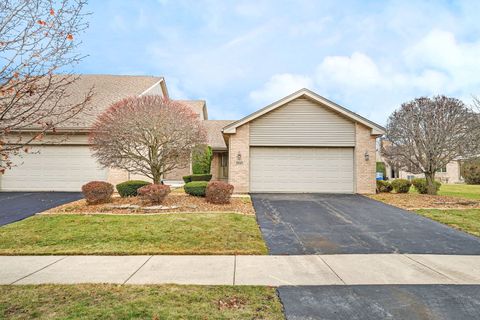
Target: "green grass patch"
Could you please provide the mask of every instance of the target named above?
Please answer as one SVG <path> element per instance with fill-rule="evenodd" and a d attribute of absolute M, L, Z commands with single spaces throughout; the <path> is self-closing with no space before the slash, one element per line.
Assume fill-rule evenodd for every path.
<path fill-rule="evenodd" d="M 130 285 L 40 285 L 36 286 L 0 286 L 0 319 L 7 319 L 284 319 L 281 304 L 274 288 L 245 286 L 188 286 L 166 285 L 136 286 Z"/>
<path fill-rule="evenodd" d="M 416 210 L 417 213 L 421 215 L 439 222 L 474 235 L 480 237 L 480 209 L 471 209 L 457 210 L 453 209 L 449 210 L 421 209 L 423 210 Z"/>
<path fill-rule="evenodd" d="M 190 214 L 177 214 L 142 216 L 136 215 L 129 216 L 109 215 L 44 215 L 36 216 L 0 228 L 0 254 L 5 255 L 127 255 L 158 254 L 218 254 L 222 255 L 237 254 L 267 254 L 267 249 L 262 237 L 258 226 L 254 217 L 231 213 L 194 213 Z"/>
<path fill-rule="evenodd" d="M 438 194 L 440 195 L 458 197 L 470 199 L 475 199 L 480 200 L 480 185 L 453 184 L 445 184 L 442 185 Z"/>

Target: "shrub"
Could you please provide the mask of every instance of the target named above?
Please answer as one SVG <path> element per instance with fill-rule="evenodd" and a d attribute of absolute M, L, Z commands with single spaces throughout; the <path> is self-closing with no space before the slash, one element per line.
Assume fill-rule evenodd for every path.
<path fill-rule="evenodd" d="M 462 163 L 461 168 L 461 174 L 467 184 L 480 184 L 480 159 L 476 159 L 474 160 L 470 160 Z"/>
<path fill-rule="evenodd" d="M 193 196 L 199 196 L 204 197 L 206 192 L 206 190 L 208 183 L 207 181 L 193 181 L 185 184 L 184 187 L 185 192 Z"/>
<path fill-rule="evenodd" d="M 396 179 L 391 182 L 391 185 L 393 189 L 396 193 L 408 193 L 411 186 L 411 182 L 409 180 L 403 179 Z"/>
<path fill-rule="evenodd" d="M 388 181 L 382 180 L 378 180 L 376 181 L 377 191 L 379 193 L 387 193 L 391 192 L 393 188 L 390 182 Z"/>
<path fill-rule="evenodd" d="M 170 192 L 171 191 L 169 186 L 165 185 L 155 184 L 150 184 L 137 189 L 138 195 L 143 201 L 152 203 L 157 204 L 161 204 Z"/>
<path fill-rule="evenodd" d="M 192 156 L 192 170 L 193 174 L 209 174 L 211 171 L 211 164 L 213 155 L 211 147 L 203 145 L 198 147 L 193 151 Z"/>
<path fill-rule="evenodd" d="M 101 181 L 92 181 L 82 186 L 82 192 L 88 204 L 96 204 L 110 202 L 114 191 L 113 185 L 107 182 Z"/>
<path fill-rule="evenodd" d="M 206 190 L 206 201 L 217 204 L 226 204 L 230 202 L 230 199 L 234 189 L 233 185 L 220 181 L 213 181 L 208 183 Z"/>
<path fill-rule="evenodd" d="M 150 184 L 149 182 L 138 180 L 129 180 L 131 181 L 126 181 L 116 185 L 116 188 L 118 192 L 121 197 L 128 197 L 137 196 L 137 190 L 142 187 Z"/>
<path fill-rule="evenodd" d="M 205 181 L 207 182 L 211 180 L 212 176 L 212 174 L 191 174 L 193 175 L 184 176 L 183 179 L 185 183 L 188 183 L 194 181 Z"/>
<path fill-rule="evenodd" d="M 416 178 L 412 180 L 412 183 L 416 190 L 421 194 L 427 194 L 427 183 L 425 178 Z M 436 190 L 435 194 L 440 189 L 441 183 L 437 181 L 435 181 L 434 185 L 435 185 Z"/>

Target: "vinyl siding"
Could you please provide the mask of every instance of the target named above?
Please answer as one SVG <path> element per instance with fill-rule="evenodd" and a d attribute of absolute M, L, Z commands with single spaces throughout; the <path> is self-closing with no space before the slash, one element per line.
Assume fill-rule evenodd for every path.
<path fill-rule="evenodd" d="M 250 124 L 250 146 L 333 146 L 350 147 L 355 145 L 355 127 L 354 123 L 321 105 L 305 98 L 298 98 L 281 107 L 254 120 Z"/>

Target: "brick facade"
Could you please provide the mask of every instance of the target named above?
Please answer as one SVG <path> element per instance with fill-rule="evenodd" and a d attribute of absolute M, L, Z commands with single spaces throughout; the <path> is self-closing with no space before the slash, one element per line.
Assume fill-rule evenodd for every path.
<path fill-rule="evenodd" d="M 188 175 L 189 175 L 192 173 L 191 166 L 190 164 L 185 167 L 179 168 L 177 168 L 168 173 L 164 175 L 163 179 L 168 180 L 182 181 L 182 177 Z"/>
<path fill-rule="evenodd" d="M 375 174 L 376 168 L 376 137 L 371 135 L 371 129 L 361 124 L 356 123 L 355 132 L 356 139 L 355 146 L 355 162 L 356 188 L 355 193 L 368 194 L 375 193 L 376 187 Z M 368 162 L 365 158 L 365 153 L 368 152 L 369 158 Z"/>
<path fill-rule="evenodd" d="M 228 177 L 229 183 L 234 185 L 234 193 L 249 193 L 249 176 L 250 158 L 249 151 L 250 137 L 249 124 L 247 123 L 237 128 L 236 133 L 231 135 L 228 140 L 229 152 L 229 173 Z"/>
<path fill-rule="evenodd" d="M 213 152 L 212 162 L 211 163 L 211 167 L 212 181 L 214 181 L 219 180 L 220 164 L 221 159 L 221 155 L 219 153 Z"/>
<path fill-rule="evenodd" d="M 125 181 L 129 180 L 129 176 L 128 172 L 124 170 L 118 169 L 109 168 L 108 171 L 107 177 L 107 181 L 115 186 L 115 185 Z"/>

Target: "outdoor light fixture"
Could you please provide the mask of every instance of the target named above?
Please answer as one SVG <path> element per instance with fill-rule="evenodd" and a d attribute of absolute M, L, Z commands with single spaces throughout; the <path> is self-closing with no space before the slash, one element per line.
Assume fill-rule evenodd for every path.
<path fill-rule="evenodd" d="M 365 151 L 364 158 L 365 156 L 365 161 L 369 161 L 369 155 L 368 151 L 369 150 Z"/>
<path fill-rule="evenodd" d="M 239 151 L 236 156 L 236 164 L 238 165 L 242 165 L 243 163 L 242 159 L 242 155 L 241 155 L 240 151 Z"/>

